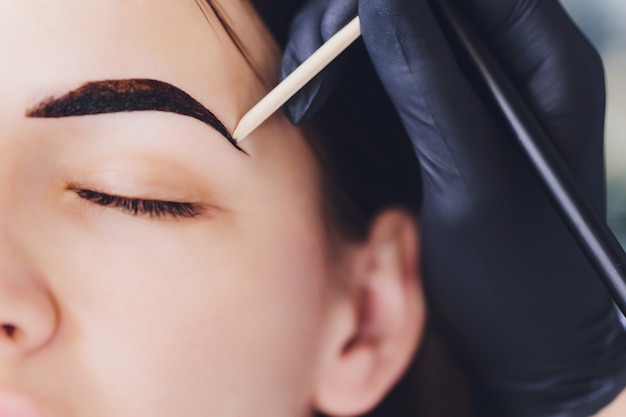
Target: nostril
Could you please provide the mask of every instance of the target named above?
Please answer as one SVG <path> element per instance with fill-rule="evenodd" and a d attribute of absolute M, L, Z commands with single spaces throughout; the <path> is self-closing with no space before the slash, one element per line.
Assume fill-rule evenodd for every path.
<path fill-rule="evenodd" d="M 11 325 L 3 325 L 1 326 L 3 331 L 9 338 L 13 338 L 17 330 L 15 326 Z"/>

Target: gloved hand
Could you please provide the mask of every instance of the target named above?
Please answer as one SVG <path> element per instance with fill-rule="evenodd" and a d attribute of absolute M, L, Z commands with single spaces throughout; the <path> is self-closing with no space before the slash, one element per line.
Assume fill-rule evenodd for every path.
<path fill-rule="evenodd" d="M 283 61 L 283 75 L 287 74 L 359 12 L 364 43 L 379 77 L 393 102 L 412 141 L 422 167 L 423 199 L 421 222 L 424 272 L 431 310 L 473 378 L 478 402 L 486 414 L 501 416 L 589 416 L 607 405 L 626 385 L 626 337 L 608 293 L 559 216 L 542 185 L 510 134 L 489 110 L 461 72 L 426 0 L 314 0 L 307 5 L 294 21 Z M 566 15 L 556 0 L 451 0 L 462 10 L 549 132 L 588 198 L 599 212 L 605 215 L 605 184 L 603 150 L 603 132 L 605 99 L 603 69 L 599 56 Z M 294 123 L 313 113 L 326 99 L 341 69 L 335 64 L 287 104 L 287 112 Z"/>

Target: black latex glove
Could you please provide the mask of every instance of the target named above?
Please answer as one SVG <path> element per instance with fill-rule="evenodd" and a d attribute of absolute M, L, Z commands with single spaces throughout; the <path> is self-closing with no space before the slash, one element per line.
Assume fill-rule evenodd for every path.
<path fill-rule="evenodd" d="M 294 21 L 283 63 L 283 74 L 287 74 L 359 11 L 366 49 L 408 132 L 422 166 L 423 185 L 422 236 L 424 270 L 431 309 L 475 381 L 477 398 L 484 413 L 500 416 L 589 416 L 607 405 L 626 385 L 626 337 L 608 293 L 564 224 L 534 172 L 513 139 L 482 102 L 460 70 L 425 0 L 319 0 L 311 2 Z M 547 129 L 587 195 L 599 213 L 605 214 L 605 179 L 603 154 L 604 80 L 602 64 L 596 52 L 569 19 L 556 0 L 453 0 L 473 25 Z M 337 78 L 338 65 L 327 70 L 289 104 L 286 111 L 295 123 L 316 110 L 324 101 Z"/>

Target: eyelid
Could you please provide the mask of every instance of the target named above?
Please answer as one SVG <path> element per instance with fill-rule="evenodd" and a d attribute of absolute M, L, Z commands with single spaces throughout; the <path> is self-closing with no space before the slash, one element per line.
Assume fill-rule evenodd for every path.
<path fill-rule="evenodd" d="M 185 179 L 177 179 L 178 185 L 168 179 L 162 181 L 155 173 L 129 170 L 121 168 L 106 170 L 99 170 L 95 172 L 74 170 L 73 175 L 82 178 L 78 181 L 63 182 L 61 186 L 68 191 L 87 190 L 116 197 L 177 203 L 193 203 L 199 205 L 208 205 L 207 199 L 211 194 L 208 189 L 201 189 L 194 185 L 188 185 L 189 181 Z"/>
<path fill-rule="evenodd" d="M 197 203 L 187 202 L 165 201 L 161 200 L 129 197 L 105 193 L 82 188 L 68 187 L 68 190 L 73 191 L 77 196 L 83 200 L 102 207 L 118 209 L 134 216 L 144 216 L 155 219 L 189 219 L 196 218 L 206 213 L 206 208 L 202 205 Z"/>

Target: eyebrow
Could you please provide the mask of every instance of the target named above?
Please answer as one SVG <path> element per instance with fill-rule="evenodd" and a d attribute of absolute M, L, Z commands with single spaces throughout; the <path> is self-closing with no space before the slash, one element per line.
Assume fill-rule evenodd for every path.
<path fill-rule="evenodd" d="M 162 111 L 190 117 L 197 119 L 212 127 L 225 137 L 235 148 L 245 153 L 243 149 L 239 147 L 232 135 L 217 116 L 186 92 L 166 82 L 150 79 L 124 79 L 89 82 L 70 92 L 61 96 L 48 98 L 26 111 L 26 116 L 30 118 L 60 118 L 126 112 L 149 111 Z"/>

